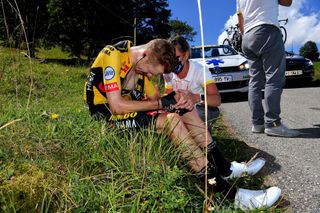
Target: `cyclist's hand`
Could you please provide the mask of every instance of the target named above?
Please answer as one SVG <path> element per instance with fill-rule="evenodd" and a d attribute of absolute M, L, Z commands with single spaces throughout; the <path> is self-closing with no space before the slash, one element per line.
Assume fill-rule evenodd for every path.
<path fill-rule="evenodd" d="M 189 111 L 190 111 L 194 108 L 194 104 L 191 98 L 189 96 L 190 94 L 191 93 L 185 90 L 184 91 L 186 92 L 181 92 L 180 89 L 177 93 L 176 98 L 178 99 L 176 104 L 174 106 L 175 109 L 180 109 L 178 110 L 185 109 Z"/>
<path fill-rule="evenodd" d="M 163 109 L 168 112 L 174 112 L 174 106 L 177 102 L 175 98 L 176 93 L 174 92 L 172 92 L 167 95 L 162 97 L 161 100 L 161 104 Z"/>
<path fill-rule="evenodd" d="M 164 110 L 168 112 L 175 112 L 179 114 L 180 115 L 182 115 L 189 111 L 190 111 L 193 109 L 193 105 L 190 100 L 185 97 L 184 96 L 182 93 L 171 92 L 171 93 L 161 98 L 161 103 Z"/>
<path fill-rule="evenodd" d="M 179 92 L 180 93 L 184 95 L 184 96 L 192 101 L 193 105 L 194 105 L 199 102 L 198 97 L 200 95 L 197 95 L 187 90 L 178 90 Z"/>

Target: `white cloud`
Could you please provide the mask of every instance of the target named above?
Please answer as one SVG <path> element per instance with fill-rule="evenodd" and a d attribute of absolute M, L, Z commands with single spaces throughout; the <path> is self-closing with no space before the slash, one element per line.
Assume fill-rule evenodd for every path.
<path fill-rule="evenodd" d="M 306 14 L 308 11 L 303 12 L 303 10 L 307 4 L 307 0 L 294 0 L 291 7 L 280 7 L 279 14 L 279 19 L 288 18 L 289 20 L 288 24 L 284 27 L 287 29 L 288 36 L 286 44 L 286 47 L 290 47 L 292 45 L 296 45 L 301 46 L 307 41 L 311 40 L 317 43 L 320 43 L 320 12 L 316 13 Z"/>
<path fill-rule="evenodd" d="M 294 0 L 290 7 L 286 7 L 280 6 L 279 11 L 279 19 L 284 19 L 288 18 L 289 20 L 288 24 L 285 27 L 287 31 L 288 36 L 287 37 L 286 48 L 291 48 L 291 46 L 295 46 L 300 47 L 306 42 L 310 40 L 318 43 L 318 47 L 320 48 L 319 43 L 320 45 L 320 12 L 309 13 L 306 8 L 310 8 L 312 6 L 307 4 L 307 0 Z M 237 24 L 237 15 L 235 14 L 229 18 L 224 27 L 225 29 L 232 25 Z M 226 37 L 226 33 L 225 31 L 220 34 L 218 39 L 218 43 L 221 44 Z"/>

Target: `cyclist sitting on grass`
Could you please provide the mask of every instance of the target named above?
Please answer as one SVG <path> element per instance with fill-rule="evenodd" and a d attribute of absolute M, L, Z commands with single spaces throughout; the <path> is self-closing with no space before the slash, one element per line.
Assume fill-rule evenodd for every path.
<path fill-rule="evenodd" d="M 205 136 L 206 130 L 201 119 L 194 108 L 193 102 L 182 93 L 171 93 L 164 97 L 160 97 L 157 91 L 150 81 L 149 77 L 165 73 L 169 73 L 176 68 L 179 68 L 175 54 L 174 46 L 166 40 L 162 39 L 154 39 L 146 44 L 134 47 L 130 41 L 123 41 L 113 45 L 106 46 L 99 54 L 91 67 L 89 76 L 85 88 L 85 98 L 92 116 L 98 119 L 105 119 L 110 126 L 121 129 L 134 129 L 145 128 L 149 126 L 154 126 L 157 132 L 167 133 L 173 142 L 182 151 L 182 156 L 199 179 L 204 182 L 206 174 L 209 178 L 216 177 L 216 182 L 215 191 L 220 192 L 230 198 L 235 199 L 236 204 L 241 207 L 248 208 L 267 206 L 272 206 L 280 196 L 280 189 L 275 187 L 268 189 L 267 192 L 241 189 L 238 190 L 230 186 L 222 176 L 227 177 L 236 177 L 245 172 L 253 174 L 261 169 L 261 164 L 254 163 L 252 166 L 237 163 L 232 167 L 224 168 L 225 164 L 229 165 L 219 153 L 214 141 L 209 136 L 207 141 Z M 210 160 L 208 161 L 204 152 L 206 146 L 209 151 Z M 161 114 L 159 110 L 164 110 L 165 112 Z"/>

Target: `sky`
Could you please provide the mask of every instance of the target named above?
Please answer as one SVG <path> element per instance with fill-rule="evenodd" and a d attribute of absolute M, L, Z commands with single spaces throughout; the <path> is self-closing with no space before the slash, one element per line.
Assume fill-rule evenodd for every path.
<path fill-rule="evenodd" d="M 289 23 L 285 26 L 287 30 L 288 36 L 286 44 L 286 50 L 298 53 L 300 48 L 304 45 L 304 43 L 310 40 L 316 42 L 319 50 L 320 50 L 320 0 L 293 0 L 291 7 L 287 7 L 279 6 L 279 19 L 289 19 Z M 204 43 L 205 45 L 221 43 L 226 36 L 224 29 L 237 22 L 237 18 L 235 14 L 236 10 L 236 0 L 201 0 L 202 19 L 204 36 Z M 200 23 L 199 19 L 198 0 L 169 0 L 169 8 L 172 13 L 172 19 L 179 19 L 180 21 L 187 22 L 197 33 L 190 45 L 201 45 Z"/>

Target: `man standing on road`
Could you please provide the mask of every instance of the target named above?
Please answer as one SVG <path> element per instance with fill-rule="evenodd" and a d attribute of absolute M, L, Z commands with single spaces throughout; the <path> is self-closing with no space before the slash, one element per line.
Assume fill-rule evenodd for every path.
<path fill-rule="evenodd" d="M 293 137 L 300 135 L 299 131 L 290 129 L 281 123 L 280 112 L 280 101 L 283 88 L 285 81 L 285 55 L 281 32 L 278 25 L 278 20 L 279 4 L 283 6 L 290 6 L 293 0 L 256 0 L 252 1 L 244 0 L 237 0 L 237 11 L 240 30 L 243 35 L 242 49 L 249 62 L 250 70 L 250 77 L 248 98 L 250 108 L 252 112 L 252 133 L 265 133 L 270 136 Z M 265 89 L 265 111 L 262 104 L 262 89 Z"/>

